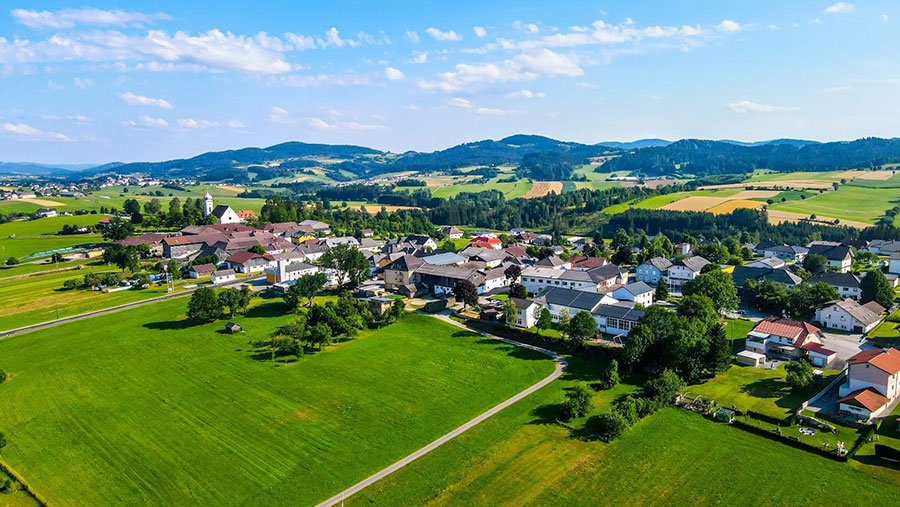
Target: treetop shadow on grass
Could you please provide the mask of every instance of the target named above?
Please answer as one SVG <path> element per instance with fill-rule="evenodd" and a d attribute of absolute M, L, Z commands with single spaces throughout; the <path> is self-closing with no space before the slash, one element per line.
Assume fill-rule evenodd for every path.
<path fill-rule="evenodd" d="M 204 325 L 202 323 L 196 322 L 185 318 L 185 319 L 166 321 L 162 321 L 150 322 L 142 324 L 142 327 L 154 330 L 183 330 L 191 327 Z"/>
<path fill-rule="evenodd" d="M 557 404 L 544 404 L 533 409 L 530 413 L 534 418 L 527 424 L 536 425 L 543 425 L 556 424 L 556 421 L 562 416 L 562 409 L 561 402 Z"/>
<path fill-rule="evenodd" d="M 290 313 L 287 306 L 281 302 L 271 302 L 269 303 L 257 305 L 250 308 L 245 312 L 244 316 L 247 318 L 268 318 L 284 316 Z"/>

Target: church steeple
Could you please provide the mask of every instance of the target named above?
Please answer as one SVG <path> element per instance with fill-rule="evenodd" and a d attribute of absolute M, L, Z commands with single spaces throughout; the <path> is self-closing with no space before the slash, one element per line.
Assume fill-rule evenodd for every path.
<path fill-rule="evenodd" d="M 207 192 L 204 196 L 204 204 L 203 213 L 204 217 L 208 216 L 212 212 L 214 208 L 213 199 L 211 195 Z"/>

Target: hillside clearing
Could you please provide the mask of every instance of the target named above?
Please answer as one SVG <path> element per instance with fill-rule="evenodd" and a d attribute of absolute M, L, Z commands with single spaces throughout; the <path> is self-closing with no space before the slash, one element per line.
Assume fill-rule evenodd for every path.
<path fill-rule="evenodd" d="M 768 208 L 767 213 L 769 223 L 776 224 L 783 222 L 789 222 L 796 223 L 802 220 L 806 220 L 810 218 L 810 214 L 804 214 Z M 839 225 L 851 227 L 859 229 L 864 229 L 871 226 L 871 224 L 860 222 L 839 219 Z M 820 219 L 813 223 L 822 223 L 826 220 Z M 833 220 L 828 220 L 828 225 L 833 225 Z"/>
<path fill-rule="evenodd" d="M 531 189 L 521 197 L 526 198 L 530 198 L 541 197 L 552 192 L 558 195 L 562 193 L 563 185 L 561 181 L 535 181 Z"/>
<path fill-rule="evenodd" d="M 690 196 L 665 205 L 659 209 L 678 211 L 703 211 L 720 204 L 727 202 L 730 198 L 720 197 L 696 196 Z"/>

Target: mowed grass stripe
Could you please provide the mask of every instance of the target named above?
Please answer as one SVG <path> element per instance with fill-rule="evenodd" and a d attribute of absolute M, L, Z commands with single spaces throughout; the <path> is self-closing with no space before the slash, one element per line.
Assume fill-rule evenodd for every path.
<path fill-rule="evenodd" d="M 307 504 L 321 500 L 395 461 L 552 372 L 554 363 L 545 356 L 490 340 L 427 317 L 412 315 L 401 322 L 283 366 L 253 356 L 247 341 L 266 337 L 290 319 L 279 300 L 255 304 L 247 316 L 234 319 L 248 331 L 241 335 L 220 334 L 223 323 L 192 327 L 181 320 L 187 301 L 172 300 L 22 335 L 0 342 L 0 356 L 11 378 L 0 390 L 0 425 L 10 438 L 3 457 L 52 503 L 219 503 L 223 504 L 268 503 Z"/>

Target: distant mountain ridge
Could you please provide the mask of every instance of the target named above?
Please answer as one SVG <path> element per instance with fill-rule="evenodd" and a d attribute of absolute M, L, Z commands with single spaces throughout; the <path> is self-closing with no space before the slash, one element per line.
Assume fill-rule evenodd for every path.
<path fill-rule="evenodd" d="M 353 177 L 368 177 L 391 172 L 406 171 L 432 172 L 481 165 L 519 164 L 527 154 L 540 154 L 546 162 L 551 153 L 558 160 L 582 160 L 601 155 L 620 155 L 603 164 L 602 171 L 629 171 L 650 176 L 725 174 L 745 173 L 760 168 L 779 170 L 807 170 L 816 171 L 857 168 L 900 162 L 900 140 L 876 138 L 824 143 L 797 139 L 777 139 L 753 142 L 718 140 L 684 139 L 672 142 L 655 138 L 624 142 L 607 142 L 595 144 L 562 141 L 540 135 L 516 134 L 497 140 L 486 139 L 431 152 L 390 153 L 362 146 L 320 144 L 291 141 L 263 148 L 252 147 L 205 153 L 189 158 L 155 162 L 110 163 L 79 171 L 77 166 L 68 167 L 26 163 L 0 163 L 0 172 L 51 175 L 73 178 L 89 177 L 105 173 L 144 173 L 156 177 L 185 177 L 249 182 L 251 173 L 262 179 L 292 175 L 312 167 L 324 168 L 326 175 L 343 182 Z"/>

